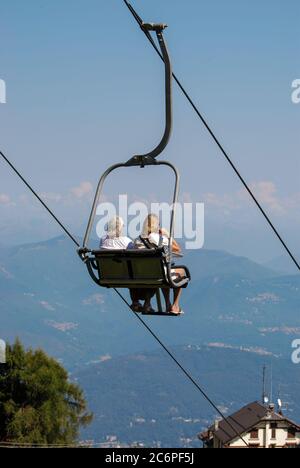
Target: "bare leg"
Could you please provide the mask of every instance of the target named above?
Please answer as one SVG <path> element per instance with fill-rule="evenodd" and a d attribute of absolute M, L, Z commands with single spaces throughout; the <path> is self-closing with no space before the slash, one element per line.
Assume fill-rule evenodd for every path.
<path fill-rule="evenodd" d="M 180 306 L 180 298 L 182 293 L 182 289 L 174 289 L 174 301 L 173 306 L 172 306 L 170 311 L 173 313 L 180 314 L 181 311 Z"/>
<path fill-rule="evenodd" d="M 162 290 L 164 297 L 166 306 L 166 310 L 168 313 L 171 309 L 172 305 L 170 299 L 170 289 L 168 288 L 163 288 Z"/>
<path fill-rule="evenodd" d="M 181 313 L 180 302 L 180 298 L 182 293 L 182 289 L 174 289 L 174 301 L 173 305 L 170 310 L 172 313 L 179 314 Z M 185 274 L 185 271 L 182 269 L 176 269 L 175 271 L 178 276 L 178 277 L 183 278 Z"/>

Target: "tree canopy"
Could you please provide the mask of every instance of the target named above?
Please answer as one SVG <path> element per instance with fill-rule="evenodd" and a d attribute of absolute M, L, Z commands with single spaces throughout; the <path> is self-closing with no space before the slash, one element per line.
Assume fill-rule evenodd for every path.
<path fill-rule="evenodd" d="M 0 366 L 0 441 L 17 443 L 40 444 L 74 444 L 78 441 L 80 427 L 88 425 L 92 421 L 92 416 L 87 410 L 87 405 L 83 393 L 79 386 L 69 381 L 68 373 L 58 362 L 51 358 L 42 350 L 25 350 L 18 339 L 13 346 L 7 346 L 7 363 Z"/>

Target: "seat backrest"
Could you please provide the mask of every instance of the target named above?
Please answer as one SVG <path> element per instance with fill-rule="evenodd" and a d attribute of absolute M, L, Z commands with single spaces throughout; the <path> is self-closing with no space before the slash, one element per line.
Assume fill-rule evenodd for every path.
<path fill-rule="evenodd" d="M 145 281 L 143 280 L 159 282 L 164 281 L 165 277 L 163 265 L 163 260 L 160 258 L 142 257 L 140 258 L 135 258 L 131 259 L 131 263 L 132 277 L 134 280 L 138 280 Z"/>
<path fill-rule="evenodd" d="M 98 257 L 97 260 L 98 267 L 101 279 L 105 279 L 110 280 L 119 279 L 130 280 L 130 275 L 129 271 L 130 271 L 128 263 L 125 259 L 120 259 L 120 260 L 115 257 Z"/>
<path fill-rule="evenodd" d="M 142 250 L 128 250 L 124 251 L 108 250 L 102 250 L 93 252 L 99 271 L 100 284 L 109 286 L 116 285 L 131 285 L 132 287 L 139 286 L 160 286 L 167 283 L 164 256 L 162 251 L 158 250 Z"/>

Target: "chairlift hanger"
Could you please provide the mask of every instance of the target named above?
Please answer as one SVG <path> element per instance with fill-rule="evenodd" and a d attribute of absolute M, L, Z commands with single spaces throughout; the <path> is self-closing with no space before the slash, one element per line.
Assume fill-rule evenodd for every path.
<path fill-rule="evenodd" d="M 99 181 L 82 246 L 78 251 L 79 256 L 86 265 L 91 278 L 98 286 L 117 289 L 117 288 L 138 289 L 150 288 L 156 290 L 157 294 L 158 311 L 147 315 L 173 315 L 163 311 L 160 298 L 160 288 L 170 288 L 175 289 L 188 287 L 191 277 L 187 266 L 176 266 L 185 271 L 185 277 L 177 281 L 173 279 L 172 274 L 175 268 L 174 255 L 172 249 L 176 208 L 178 200 L 180 177 L 178 169 L 170 162 L 156 160 L 167 146 L 172 132 L 172 65 L 163 33 L 167 26 L 165 24 L 143 23 L 141 27 L 146 33 L 155 32 L 165 62 L 165 131 L 159 144 L 149 153 L 134 156 L 126 162 L 113 165 L 106 170 Z M 175 183 L 171 216 L 169 245 L 168 249 L 161 246 L 148 249 L 116 250 L 92 250 L 89 246 L 90 238 L 96 215 L 97 208 L 102 194 L 105 181 L 111 173 L 122 168 L 139 167 L 143 169 L 149 166 L 167 166 L 173 173 L 175 177 Z"/>

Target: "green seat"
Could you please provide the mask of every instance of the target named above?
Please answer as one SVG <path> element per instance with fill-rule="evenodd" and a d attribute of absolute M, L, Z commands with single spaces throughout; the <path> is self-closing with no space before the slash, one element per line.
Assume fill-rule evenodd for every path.
<path fill-rule="evenodd" d="M 178 267 L 186 271 L 186 277 L 177 282 L 172 279 L 172 268 L 170 268 L 165 250 L 161 249 L 117 250 L 95 250 L 87 260 L 87 264 L 90 273 L 97 284 L 103 287 L 112 288 L 133 288 L 131 289 L 145 288 L 158 289 L 163 287 L 170 288 L 177 288 L 186 287 L 190 280 L 190 275 L 188 269 L 183 266 Z"/>

